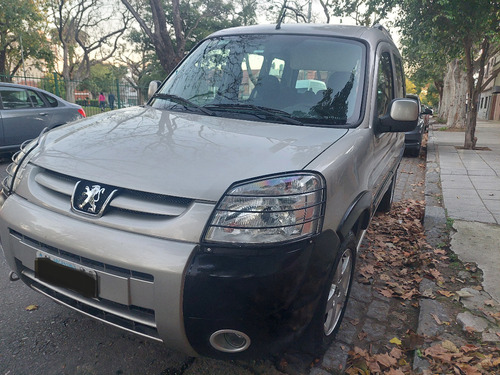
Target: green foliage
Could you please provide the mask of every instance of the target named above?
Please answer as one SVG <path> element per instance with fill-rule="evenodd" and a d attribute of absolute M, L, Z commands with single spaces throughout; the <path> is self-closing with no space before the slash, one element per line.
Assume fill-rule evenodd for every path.
<path fill-rule="evenodd" d="M 108 93 L 111 92 L 116 92 L 116 82 L 122 80 L 127 73 L 127 68 L 123 66 L 116 66 L 108 64 L 95 64 L 90 69 L 90 76 L 78 85 L 78 90 L 88 90 L 95 96 L 102 92 Z"/>
<path fill-rule="evenodd" d="M 31 58 L 36 61 L 43 61 L 51 65 L 54 59 L 50 44 L 45 35 L 47 30 L 46 17 L 43 8 L 43 3 L 31 0 L 0 0 L 0 76 L 5 76 L 14 75 L 20 68 L 22 64 L 21 47 L 21 39 L 22 41 L 24 60 Z"/>

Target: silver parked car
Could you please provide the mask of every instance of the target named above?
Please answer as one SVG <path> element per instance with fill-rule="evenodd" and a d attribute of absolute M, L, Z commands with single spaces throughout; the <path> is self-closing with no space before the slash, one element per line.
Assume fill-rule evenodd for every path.
<path fill-rule="evenodd" d="M 78 105 L 68 102 L 52 94 L 40 89 L 34 87 L 16 84 L 4 83 L 0 83 L 0 153 L 14 151 L 18 150 L 20 146 L 23 142 L 37 137 L 44 128 L 50 129 L 69 122 L 85 117 L 87 117 L 82 107 Z"/>
<path fill-rule="evenodd" d="M 401 58 L 388 33 L 381 27 L 371 28 L 323 25 L 246 26 L 220 31 L 203 40 L 166 79 L 146 106 L 128 108 L 99 115 L 51 130 L 25 146 L 9 168 L 10 175 L 4 182 L 0 213 L 0 239 L 9 266 L 25 283 L 57 302 L 112 325 L 162 342 L 187 354 L 229 358 L 251 357 L 280 350 L 299 338 L 312 348 L 321 348 L 333 338 L 344 314 L 351 284 L 357 249 L 376 209 L 390 210 L 397 169 L 404 150 L 404 133 L 415 127 L 419 111 L 414 100 L 406 99 Z M 296 88 L 298 79 L 323 81 L 325 89 L 315 91 Z"/>

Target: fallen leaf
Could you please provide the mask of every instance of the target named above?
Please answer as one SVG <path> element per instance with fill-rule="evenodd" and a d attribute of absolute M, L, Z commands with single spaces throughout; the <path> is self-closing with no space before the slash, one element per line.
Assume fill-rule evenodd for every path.
<path fill-rule="evenodd" d="M 495 301 L 493 300 L 485 300 L 484 303 L 486 306 L 494 307 L 495 305 Z"/>
<path fill-rule="evenodd" d="M 382 289 L 384 290 L 379 290 L 379 293 L 384 296 L 389 298 L 393 297 L 393 292 L 391 290 L 387 289 Z"/>
<path fill-rule="evenodd" d="M 397 364 L 397 360 L 388 354 L 386 353 L 382 354 L 377 354 L 373 356 L 378 363 L 384 367 L 389 368 L 392 366 L 394 366 Z"/>
<path fill-rule="evenodd" d="M 24 309 L 27 311 L 34 311 L 38 309 L 39 307 L 40 306 L 36 305 L 33 304 L 28 306 Z"/>
<path fill-rule="evenodd" d="M 400 340 L 396 337 L 392 338 L 390 341 L 390 343 L 395 344 L 399 346 L 401 346 L 402 343 L 401 340 Z"/>
<path fill-rule="evenodd" d="M 379 365 L 376 360 L 375 360 L 372 359 L 367 361 L 367 365 L 369 369 L 372 373 L 380 373 L 381 371 L 381 369 Z"/>
<path fill-rule="evenodd" d="M 424 350 L 424 355 L 430 357 L 435 358 L 447 363 L 451 363 L 452 358 L 452 354 L 450 353 L 442 346 L 438 344 L 436 344 Z"/>
<path fill-rule="evenodd" d="M 468 333 L 474 333 L 476 332 L 475 328 L 470 326 L 466 326 L 465 329 Z"/>
<path fill-rule="evenodd" d="M 385 375 L 406 375 L 399 369 L 392 369 L 392 367 L 389 371 L 385 372 Z"/>
<path fill-rule="evenodd" d="M 442 347 L 449 351 L 449 352 L 458 353 L 459 353 L 459 351 L 457 347 L 456 347 L 454 343 L 449 340 L 446 340 L 441 343 Z"/>
<path fill-rule="evenodd" d="M 394 347 L 391 351 L 390 354 L 393 358 L 397 359 L 397 360 L 401 358 L 402 354 L 402 350 L 398 348 Z"/>
<path fill-rule="evenodd" d="M 442 295 L 447 296 L 445 297 L 450 297 L 454 295 L 454 293 L 449 291 L 443 290 L 438 290 L 437 292 Z"/>
<path fill-rule="evenodd" d="M 442 325 L 443 324 L 439 318 L 436 314 L 431 313 L 430 315 L 431 315 L 438 325 Z"/>

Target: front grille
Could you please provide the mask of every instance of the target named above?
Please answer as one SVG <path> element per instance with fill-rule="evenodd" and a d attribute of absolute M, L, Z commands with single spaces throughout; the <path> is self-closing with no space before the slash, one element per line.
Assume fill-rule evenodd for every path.
<path fill-rule="evenodd" d="M 11 229 L 9 230 L 10 234 L 19 240 L 35 248 L 37 248 L 49 254 L 51 254 L 72 262 L 77 263 L 83 266 L 89 267 L 97 271 L 103 271 L 120 277 L 133 278 L 144 281 L 150 282 L 154 282 L 154 279 L 153 275 L 137 271 L 127 269 L 115 266 L 76 255 L 41 242 L 31 238 Z"/>
<path fill-rule="evenodd" d="M 23 266 L 21 262 L 17 261 L 18 270 L 24 282 L 35 290 L 64 305 L 101 321 L 138 334 L 144 336 L 160 341 L 159 335 L 156 327 L 154 310 L 142 308 L 137 306 L 128 306 L 103 299 L 99 299 L 98 304 L 94 304 L 89 300 L 84 297 L 73 298 L 70 293 L 62 293 L 42 283 L 35 278 L 33 271 Z"/>
<path fill-rule="evenodd" d="M 111 201 L 108 208 L 108 213 L 125 213 L 145 216 L 162 217 L 167 218 L 180 216 L 191 204 L 193 200 L 182 197 L 176 197 L 116 187 L 119 191 Z M 57 199 L 62 199 L 69 208 L 71 199 L 75 186 L 79 179 L 45 169 L 39 168 L 35 177 L 35 181 L 40 188 L 46 193 Z M 38 198 L 47 204 L 48 200 L 46 196 Z"/>

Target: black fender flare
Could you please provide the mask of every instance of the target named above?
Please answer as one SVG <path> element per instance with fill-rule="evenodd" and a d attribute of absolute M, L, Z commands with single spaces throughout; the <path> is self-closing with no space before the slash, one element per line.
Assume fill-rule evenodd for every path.
<path fill-rule="evenodd" d="M 351 204 L 345 213 L 338 227 L 337 232 L 342 240 L 346 238 L 350 231 L 353 231 L 357 236 L 359 233 L 359 229 L 367 229 L 372 215 L 372 200 L 370 192 L 366 191 L 362 191 Z M 358 227 L 355 226 L 357 222 Z"/>

